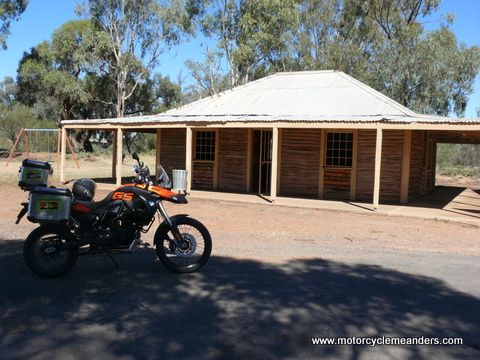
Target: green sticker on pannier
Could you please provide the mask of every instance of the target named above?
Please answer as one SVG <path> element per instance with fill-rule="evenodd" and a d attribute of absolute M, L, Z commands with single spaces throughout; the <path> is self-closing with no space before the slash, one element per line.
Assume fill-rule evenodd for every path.
<path fill-rule="evenodd" d="M 25 169 L 23 175 L 23 181 L 27 181 L 31 182 L 33 181 L 44 182 L 45 170 L 37 169 Z"/>
<path fill-rule="evenodd" d="M 57 213 L 62 212 L 62 199 L 60 198 L 37 198 L 36 201 L 36 207 L 37 213 Z"/>

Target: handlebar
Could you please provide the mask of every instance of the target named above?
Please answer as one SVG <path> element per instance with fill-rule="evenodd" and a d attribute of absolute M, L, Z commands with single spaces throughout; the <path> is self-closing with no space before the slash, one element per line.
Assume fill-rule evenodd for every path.
<path fill-rule="evenodd" d="M 144 163 L 140 161 L 138 154 L 136 152 L 132 152 L 132 158 L 138 161 L 138 165 L 134 165 L 133 170 L 136 175 L 135 179 L 133 180 L 135 184 L 150 185 L 154 185 L 154 183 L 150 177 L 150 171 L 148 166 L 144 166 Z M 159 178 L 157 180 L 157 185 L 163 188 L 167 189 L 171 189 L 171 183 L 170 179 L 165 171 L 161 165 L 157 163 L 157 174 L 159 174 Z"/>
<path fill-rule="evenodd" d="M 144 166 L 144 163 L 140 161 L 138 154 L 135 152 L 132 153 L 132 158 L 138 161 L 138 165 L 134 165 L 133 170 L 135 172 L 136 176 L 134 180 L 133 179 L 134 183 L 139 184 L 152 184 L 152 182 L 150 178 L 150 172 L 148 166 Z"/>

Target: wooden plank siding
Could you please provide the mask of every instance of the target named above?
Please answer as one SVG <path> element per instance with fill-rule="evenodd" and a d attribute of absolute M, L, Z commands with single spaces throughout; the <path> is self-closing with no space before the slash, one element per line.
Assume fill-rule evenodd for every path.
<path fill-rule="evenodd" d="M 186 170 L 186 129 L 165 128 L 161 130 L 160 151 L 160 162 L 168 174 L 172 179 L 172 170 L 176 169 L 181 170 Z"/>
<path fill-rule="evenodd" d="M 280 133 L 278 196 L 317 198 L 321 192 L 324 199 L 341 200 L 351 200 L 350 190 L 355 192 L 353 201 L 371 202 L 373 198 L 374 184 L 376 130 L 358 130 L 355 150 L 356 154 L 355 168 L 325 168 L 321 171 L 324 161 L 321 157 L 322 151 L 322 129 L 305 129 L 283 128 Z M 251 181 L 251 191 L 256 192 L 258 187 L 258 171 L 254 165 L 256 154 L 249 147 L 255 149 L 255 138 L 249 128 L 219 128 L 217 135 L 217 156 L 215 161 L 192 161 L 192 189 L 201 190 L 214 190 L 241 193 L 246 193 Z M 410 170 L 408 181 L 408 201 L 411 201 L 433 190 L 435 185 L 435 169 L 436 143 L 431 132 L 414 129 L 411 133 Z M 404 130 L 383 130 L 383 139 L 380 190 L 380 203 L 399 203 L 401 194 L 404 135 Z M 161 130 L 160 159 L 168 174 L 172 177 L 172 169 L 186 169 L 186 129 L 165 128 Z M 319 184 L 323 184 L 323 192 L 319 191 Z M 356 181 L 356 188 L 351 188 L 353 181 Z"/>
<path fill-rule="evenodd" d="M 350 200 L 351 173 L 351 168 L 324 168 L 324 189 L 323 193 L 325 199 L 344 200 Z"/>
<path fill-rule="evenodd" d="M 207 162 L 206 161 L 202 162 L 198 162 L 194 161 L 193 164 L 193 168 L 192 189 L 197 190 L 214 190 L 214 174 L 215 164 L 213 161 Z"/>
<path fill-rule="evenodd" d="M 381 169 L 380 196 L 380 202 L 385 203 L 400 203 L 401 184 L 402 174 L 403 148 L 404 130 L 389 130 L 383 132 L 382 160 Z"/>
<path fill-rule="evenodd" d="M 370 202 L 373 200 L 374 182 L 375 158 L 376 130 L 358 130 L 357 153 L 357 183 L 355 201 L 363 201 Z"/>
<path fill-rule="evenodd" d="M 247 188 L 247 181 L 248 141 L 249 131 L 245 128 L 237 129 L 219 129 L 219 135 L 218 182 L 218 186 L 217 190 L 231 192 L 245 193 Z"/>
<path fill-rule="evenodd" d="M 412 131 L 412 156 L 410 170 L 409 201 L 412 201 L 434 190 L 435 186 L 436 147 L 436 140 L 430 131 Z"/>
<path fill-rule="evenodd" d="M 429 132 L 430 136 L 429 137 L 430 140 L 428 144 L 429 148 L 427 154 L 427 158 L 430 158 L 431 164 L 430 162 L 431 169 L 428 180 L 427 181 L 427 191 L 430 192 L 434 190 L 435 190 L 435 179 L 437 176 L 437 138 L 430 130 Z"/>
<path fill-rule="evenodd" d="M 427 146 L 426 159 L 427 163 L 426 186 L 424 195 L 434 190 L 435 189 L 436 167 L 436 162 L 437 140 L 436 136 L 433 132 L 427 131 L 428 134 L 427 139 Z"/>
<path fill-rule="evenodd" d="M 409 191 L 409 196 L 408 200 L 411 201 L 421 196 L 421 192 L 422 174 L 424 172 L 425 160 L 424 162 L 425 146 L 425 140 L 424 131 L 412 131 L 411 159 L 410 168 Z"/>
<path fill-rule="evenodd" d="M 400 198 L 402 174 L 403 148 L 404 135 L 403 130 L 388 130 L 383 133 L 380 191 L 380 203 L 400 203 Z M 375 159 L 376 130 L 358 130 L 357 167 L 357 178 L 356 201 L 362 201 L 371 202 L 373 198 Z M 409 178 L 412 178 L 412 173 Z"/>
<path fill-rule="evenodd" d="M 281 133 L 280 178 L 279 196 L 311 197 L 318 198 L 318 192 L 320 169 L 321 129 L 283 129 Z"/>

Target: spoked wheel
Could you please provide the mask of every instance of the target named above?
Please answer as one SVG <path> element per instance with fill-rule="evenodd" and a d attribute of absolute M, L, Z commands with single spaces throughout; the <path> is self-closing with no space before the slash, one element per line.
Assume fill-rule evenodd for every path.
<path fill-rule="evenodd" d="M 46 277 L 54 277 L 62 275 L 71 269 L 75 263 L 78 255 L 69 249 L 68 244 L 74 240 L 73 235 L 64 227 L 52 225 L 45 226 L 41 226 L 31 232 L 24 243 L 23 254 L 25 262 L 30 269 L 37 274 Z"/>
<path fill-rule="evenodd" d="M 166 234 L 162 232 L 156 234 L 156 248 L 157 254 L 161 262 L 168 268 L 173 271 L 180 273 L 190 273 L 195 271 L 202 267 L 208 260 L 210 256 L 212 248 L 212 242 L 210 234 L 204 225 L 198 221 L 189 217 L 177 220 L 177 226 L 182 238 L 178 247 L 172 240 L 174 235 L 170 232 Z"/>

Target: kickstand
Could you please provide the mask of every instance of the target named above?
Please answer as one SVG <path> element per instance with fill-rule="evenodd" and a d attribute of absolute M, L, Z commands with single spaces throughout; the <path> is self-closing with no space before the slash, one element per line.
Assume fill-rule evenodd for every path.
<path fill-rule="evenodd" d="M 111 255 L 112 254 L 108 254 L 108 256 L 114 263 L 119 270 L 120 267 L 116 261 Z"/>

